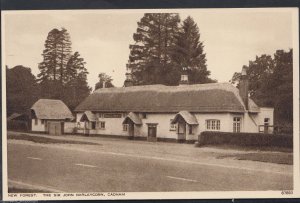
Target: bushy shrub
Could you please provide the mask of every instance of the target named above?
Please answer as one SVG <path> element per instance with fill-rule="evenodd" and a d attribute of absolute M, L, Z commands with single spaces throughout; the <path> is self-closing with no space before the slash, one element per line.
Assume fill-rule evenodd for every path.
<path fill-rule="evenodd" d="M 243 146 L 266 147 L 279 147 L 292 148 L 293 146 L 293 136 L 275 134 L 253 133 L 239 133 L 223 132 L 219 132 L 203 131 L 198 137 L 198 142 L 200 146 L 205 145 L 219 145 L 223 144 Z"/>

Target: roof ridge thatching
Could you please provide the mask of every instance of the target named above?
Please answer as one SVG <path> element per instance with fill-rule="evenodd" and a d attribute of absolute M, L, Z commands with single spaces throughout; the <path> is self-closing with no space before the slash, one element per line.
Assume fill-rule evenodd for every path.
<path fill-rule="evenodd" d="M 57 120 L 72 119 L 74 118 L 70 110 L 63 101 L 54 99 L 40 99 L 36 102 L 35 102 L 31 108 L 34 112 L 36 117 L 39 119 L 50 119 Z"/>
<path fill-rule="evenodd" d="M 74 111 L 84 111 L 91 110 L 89 111 L 111 112 L 109 111 L 116 112 L 118 111 L 123 112 L 177 112 L 184 110 L 191 112 L 245 112 L 245 106 L 239 94 L 239 90 L 231 84 L 227 82 L 222 83 L 216 83 L 200 84 L 176 86 L 154 85 L 136 86 L 126 87 L 106 88 L 97 90 L 83 101 Z"/>

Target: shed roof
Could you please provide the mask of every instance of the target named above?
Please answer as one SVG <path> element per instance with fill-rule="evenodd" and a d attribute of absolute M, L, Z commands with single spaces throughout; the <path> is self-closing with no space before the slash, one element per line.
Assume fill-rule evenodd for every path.
<path fill-rule="evenodd" d="M 181 112 L 177 113 L 172 121 L 172 125 L 173 124 L 177 123 L 179 118 L 182 117 L 185 121 L 187 124 L 192 125 L 198 125 L 198 122 L 195 116 L 190 113 L 191 112 L 185 111 L 179 111 Z"/>
<path fill-rule="evenodd" d="M 245 112 L 245 107 L 243 102 L 236 87 L 229 83 L 211 83 L 207 84 L 200 84 L 180 86 L 151 85 L 113 88 L 105 88 L 99 89 L 94 92 L 81 103 L 75 110 L 81 112 L 87 111 L 112 112 L 163 112 L 176 113 L 183 110 L 191 112 Z M 254 103 L 253 101 L 253 106 L 258 108 Z"/>
<path fill-rule="evenodd" d="M 39 99 L 31 108 L 34 112 L 36 117 L 39 119 L 51 119 L 55 120 L 66 119 L 72 119 L 74 118 L 71 112 L 67 106 L 60 100 L 46 99 Z"/>

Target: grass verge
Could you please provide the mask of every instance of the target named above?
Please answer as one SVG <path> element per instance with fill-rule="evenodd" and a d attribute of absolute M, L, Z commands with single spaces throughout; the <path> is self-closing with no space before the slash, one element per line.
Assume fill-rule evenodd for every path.
<path fill-rule="evenodd" d="M 244 146 L 232 145 L 228 144 L 216 145 L 211 144 L 209 145 L 199 146 L 202 147 L 212 147 L 222 149 L 230 149 L 242 151 L 253 151 L 268 152 L 285 152 L 292 153 L 293 151 L 293 149 L 291 148 L 275 147 L 271 147 L 263 146 L 265 147 L 249 146 Z"/>
<path fill-rule="evenodd" d="M 48 144 L 80 144 L 95 145 L 99 145 L 101 144 L 90 142 L 79 141 L 69 140 L 56 139 L 44 137 L 32 136 L 25 134 L 16 135 L 12 134 L 9 134 L 8 137 L 8 139 L 17 140 L 24 140 L 33 142 L 37 143 Z"/>
<path fill-rule="evenodd" d="M 19 188 L 13 187 L 9 187 L 8 189 L 8 193 L 50 193 L 49 191 L 41 190 L 31 189 Z"/>

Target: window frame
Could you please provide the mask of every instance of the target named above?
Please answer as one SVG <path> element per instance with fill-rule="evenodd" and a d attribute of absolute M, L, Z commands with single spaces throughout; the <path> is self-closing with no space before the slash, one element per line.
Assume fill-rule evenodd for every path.
<path fill-rule="evenodd" d="M 104 130 L 105 128 L 105 121 L 99 121 L 99 128 L 100 130 Z"/>
<path fill-rule="evenodd" d="M 177 129 L 177 124 L 172 124 L 172 121 L 175 119 L 170 119 L 170 122 L 169 131 L 176 131 Z"/>
<path fill-rule="evenodd" d="M 264 119 L 264 126 L 269 126 L 270 124 L 270 118 L 265 118 Z M 267 121 L 265 120 L 267 119 Z"/>
<path fill-rule="evenodd" d="M 141 113 L 141 118 L 143 119 L 147 119 L 147 114 L 145 113 Z"/>
<path fill-rule="evenodd" d="M 238 116 L 234 116 L 236 117 L 233 117 L 233 132 L 236 133 L 240 133 L 241 131 L 241 129 L 242 117 Z"/>
<path fill-rule="evenodd" d="M 213 131 L 220 131 L 221 129 L 221 123 L 220 119 L 206 119 L 205 122 L 206 130 Z"/>
<path fill-rule="evenodd" d="M 128 131 L 128 126 L 130 125 L 127 124 L 123 124 L 123 131 L 126 132 Z"/>

